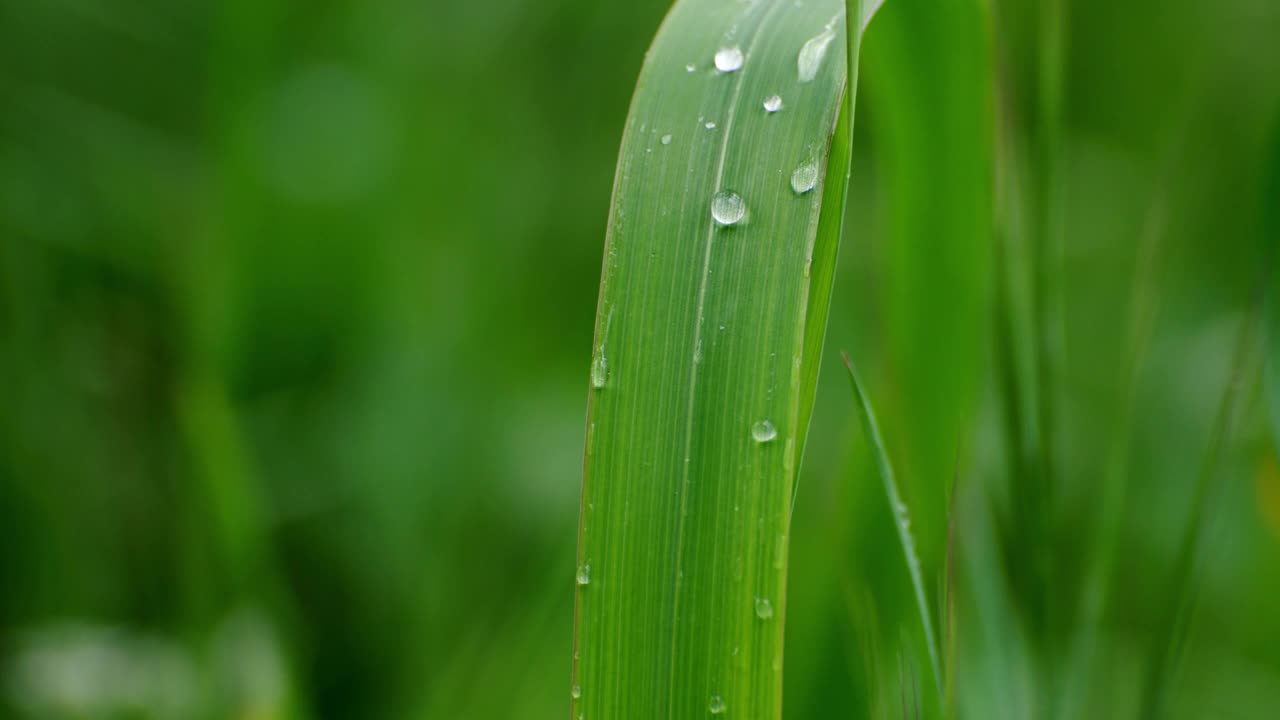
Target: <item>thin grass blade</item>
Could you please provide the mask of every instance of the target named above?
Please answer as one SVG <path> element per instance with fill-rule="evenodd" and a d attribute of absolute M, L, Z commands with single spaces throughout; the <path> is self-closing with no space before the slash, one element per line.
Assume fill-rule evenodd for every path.
<path fill-rule="evenodd" d="M 934 629 L 919 561 L 910 527 L 909 511 L 900 494 L 892 466 L 885 448 L 875 416 L 852 362 L 847 354 L 841 356 L 847 369 L 855 396 L 857 407 L 868 442 L 874 453 L 876 463 L 890 508 L 894 516 L 898 537 L 911 580 L 929 656 L 939 708 L 944 707 L 943 678 L 941 670 L 937 638 Z"/>

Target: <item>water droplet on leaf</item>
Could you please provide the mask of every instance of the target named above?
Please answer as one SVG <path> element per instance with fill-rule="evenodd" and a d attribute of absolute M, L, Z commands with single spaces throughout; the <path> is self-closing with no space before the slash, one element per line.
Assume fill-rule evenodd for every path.
<path fill-rule="evenodd" d="M 592 387 L 598 390 L 605 387 L 607 380 L 607 360 L 602 350 L 596 356 L 593 360 L 591 371 L 591 381 Z"/>
<path fill-rule="evenodd" d="M 720 714 L 726 711 L 726 704 L 720 696 L 716 695 L 710 698 L 709 707 L 710 714 Z"/>
<path fill-rule="evenodd" d="M 581 586 L 586 586 L 590 584 L 591 568 L 590 563 L 587 563 L 579 566 L 576 576 L 577 584 Z"/>
<path fill-rule="evenodd" d="M 717 69 L 722 72 L 733 72 L 739 70 L 743 66 L 745 58 L 741 49 L 736 46 L 722 48 L 717 51 L 714 57 L 714 63 Z"/>
<path fill-rule="evenodd" d="M 769 113 L 776 113 L 783 107 L 782 98 L 777 95 L 773 95 L 763 100 L 763 108 Z"/>
<path fill-rule="evenodd" d="M 835 37 L 834 29 L 826 28 L 823 32 L 807 41 L 800 50 L 797 61 L 798 76 L 802 83 L 811 82 L 816 76 L 822 64 L 830 44 Z"/>
<path fill-rule="evenodd" d="M 776 427 L 767 419 L 755 422 L 751 429 L 751 433 L 754 440 L 759 443 L 765 443 L 773 441 L 777 435 Z"/>
<path fill-rule="evenodd" d="M 715 221 L 722 226 L 728 226 L 736 224 L 743 220 L 746 214 L 746 207 L 742 198 L 737 194 L 730 191 L 719 191 L 713 197 L 711 203 L 711 212 Z"/>
<path fill-rule="evenodd" d="M 817 183 L 818 177 L 818 168 L 816 162 L 810 161 L 801 165 L 793 172 L 790 183 L 793 191 L 799 194 L 804 194 L 813 190 Z"/>
<path fill-rule="evenodd" d="M 755 613 L 758 618 L 762 620 L 770 620 L 773 616 L 773 609 L 768 598 L 760 597 L 755 598 Z"/>

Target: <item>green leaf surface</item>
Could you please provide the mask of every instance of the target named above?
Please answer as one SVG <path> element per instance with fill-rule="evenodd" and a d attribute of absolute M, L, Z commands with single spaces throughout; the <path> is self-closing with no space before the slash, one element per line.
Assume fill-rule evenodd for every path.
<path fill-rule="evenodd" d="M 870 134 L 876 153 L 888 235 L 883 242 L 885 340 L 894 378 L 893 391 L 880 405 L 889 434 L 900 438 L 899 468 L 904 491 L 918 519 L 919 552 L 928 575 L 941 569 L 945 542 L 947 488 L 962 440 L 974 425 L 988 339 L 992 222 L 992 52 L 985 6 L 980 0 L 900 0 L 885 10 L 864 48 L 866 88 L 871 113 Z"/>
<path fill-rule="evenodd" d="M 792 495 L 812 405 L 849 172 L 852 98 L 845 98 L 847 46 L 846 15 L 841 0 L 727 2 L 723 0 L 679 0 L 663 24 L 644 64 L 625 129 L 611 210 L 593 352 L 580 532 L 572 717 L 609 718 L 780 717 L 786 561 Z"/>

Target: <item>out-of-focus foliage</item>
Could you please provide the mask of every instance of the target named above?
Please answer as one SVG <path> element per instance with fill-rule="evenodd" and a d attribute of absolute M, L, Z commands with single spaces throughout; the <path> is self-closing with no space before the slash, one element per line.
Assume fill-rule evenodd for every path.
<path fill-rule="evenodd" d="M 667 3 L 534 2 L 48 0 L 0 3 L 0 651 L 0 714 L 22 717 L 562 718 L 569 708 L 574 550 L 593 312 L 618 141 L 639 66 Z M 928 348 L 930 314 L 946 298 L 915 294 L 914 258 L 943 281 L 997 295 L 999 272 L 987 273 L 939 220 L 955 200 L 893 127 L 895 108 L 920 107 L 918 147 L 1014 147 L 1014 156 L 989 159 L 993 177 L 1032 187 L 1042 159 L 1042 2 L 982 2 L 978 20 L 929 32 L 990 32 L 995 97 L 928 83 L 963 39 L 913 49 L 909 23 L 925 0 L 890 0 L 867 32 L 850 209 L 864 235 L 841 254 L 822 378 L 792 526 L 784 692 L 787 717 L 900 715 L 882 681 L 899 680 L 903 574 L 886 508 L 834 352 L 848 347 L 863 371 L 909 504 L 945 517 L 944 493 L 957 468 L 956 692 L 966 717 L 1022 717 L 1049 707 L 1067 717 L 1135 714 L 1216 410 L 1227 386 L 1241 324 L 1256 310 L 1278 199 L 1265 183 L 1280 110 L 1280 6 L 1270 0 L 1062 0 L 1062 91 L 1056 156 L 1059 326 L 1052 341 L 1054 485 L 1042 550 L 1013 545 L 1013 488 L 993 323 L 975 322 L 983 337 L 956 336 L 949 315 L 932 316 L 938 342 L 965 342 L 966 364 L 946 363 L 955 347 Z M 1270 717 L 1280 699 L 1280 478 L 1260 376 L 1262 338 L 1246 341 L 1236 407 L 1212 474 L 1190 624 L 1166 703 L 1173 717 Z M 1121 514 L 1099 610 L 1081 598 L 1107 543 L 1100 506 L 1119 481 Z M 1013 574 L 1045 551 L 1053 603 L 1036 626 Z M 1035 227 L 1020 198 L 990 199 L 996 225 Z M 944 534 L 931 520 L 925 571 L 936 604 Z M 930 388 L 973 404 L 957 417 L 929 418 Z M 938 253 L 890 245 L 919 227 L 940 235 Z M 996 103 L 989 128 L 935 125 L 983 116 L 970 102 Z M 946 448 L 920 444 L 960 427 Z M 933 369 L 924 388 L 904 384 Z M 979 306 L 995 321 L 996 297 Z"/>

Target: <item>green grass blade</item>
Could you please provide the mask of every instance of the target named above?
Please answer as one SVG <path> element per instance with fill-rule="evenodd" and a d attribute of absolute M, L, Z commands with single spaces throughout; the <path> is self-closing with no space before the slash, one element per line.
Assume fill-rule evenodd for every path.
<path fill-rule="evenodd" d="M 940 664 L 938 646 L 914 541 L 910 530 L 908 509 L 901 497 L 890 461 L 881 436 L 875 416 L 852 362 L 847 354 L 842 354 L 856 399 L 859 413 L 869 445 L 872 449 L 890 508 L 894 515 L 895 523 L 905 562 L 910 576 L 930 659 L 930 663 L 940 708 L 944 706 L 942 685 L 943 681 Z"/>
<path fill-rule="evenodd" d="M 1265 311 L 1266 349 L 1264 363 L 1266 390 L 1275 447 L 1280 448 L 1280 296 L 1280 212 L 1280 122 L 1272 133 L 1272 148 L 1264 194 L 1263 242 L 1270 262 Z"/>
<path fill-rule="evenodd" d="M 1147 719 L 1165 717 L 1171 678 L 1176 671 L 1189 631 L 1189 626 L 1199 593 L 1203 549 L 1207 526 L 1216 514 L 1222 473 L 1220 459 L 1239 411 L 1240 395 L 1250 369 L 1262 308 L 1260 300 L 1241 322 L 1232 356 L 1231 368 L 1210 428 L 1205 452 L 1200 465 L 1190 507 L 1190 516 L 1181 533 L 1167 589 L 1167 601 L 1155 624 L 1148 653 L 1140 716 Z"/>
<path fill-rule="evenodd" d="M 842 101 L 846 83 L 844 4 L 838 0 L 727 2 L 681 0 L 672 8 L 645 60 L 625 130 L 610 217 L 593 353 L 579 546 L 573 718 L 694 718 L 722 712 L 735 717 L 780 717 L 786 558 L 792 492 L 812 403 L 850 162 L 848 141 L 835 130 L 851 127 L 852 99 Z M 713 218 L 713 195 L 732 192 L 744 205 L 740 220 L 728 202 Z M 807 165 L 810 180 L 793 189 L 793 174 Z M 781 109 L 768 112 L 766 98 L 780 96 Z M 714 60 L 721 48 L 741 51 L 741 67 L 731 51 Z"/>

